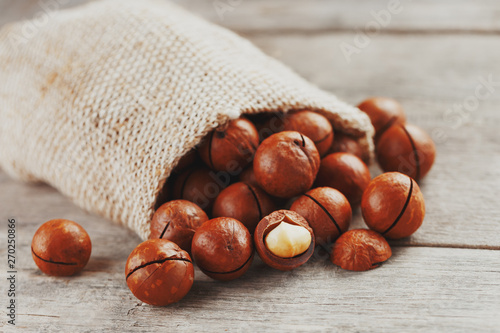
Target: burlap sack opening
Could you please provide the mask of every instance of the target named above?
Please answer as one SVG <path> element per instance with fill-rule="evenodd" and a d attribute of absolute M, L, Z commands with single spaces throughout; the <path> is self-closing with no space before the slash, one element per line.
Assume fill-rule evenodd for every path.
<path fill-rule="evenodd" d="M 336 129 L 357 137 L 366 153 L 371 154 L 373 129 L 367 116 L 355 108 L 340 101 L 333 95 L 322 91 L 308 83 L 285 66 L 265 55 L 250 43 L 231 32 L 204 21 L 168 2 L 151 0 L 145 1 L 104 0 L 73 9 L 54 13 L 48 22 L 39 28 L 38 22 L 20 22 L 4 27 L 0 32 L 0 165 L 11 176 L 26 181 L 43 181 L 53 186 L 69 197 L 79 206 L 132 228 L 143 238 L 147 238 L 154 205 L 159 192 L 173 168 L 182 156 L 197 144 L 212 129 L 244 113 L 313 109 L 329 117 Z M 26 36 L 26 24 L 36 27 L 34 35 Z"/>

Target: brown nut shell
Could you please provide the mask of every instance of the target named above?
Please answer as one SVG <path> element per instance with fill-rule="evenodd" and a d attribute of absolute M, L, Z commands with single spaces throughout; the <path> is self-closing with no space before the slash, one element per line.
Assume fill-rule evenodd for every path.
<path fill-rule="evenodd" d="M 340 152 L 349 153 L 354 155 L 361 159 L 364 163 L 368 165 L 370 158 L 369 154 L 364 152 L 359 143 L 354 137 L 348 135 L 341 132 L 335 132 L 335 139 L 333 143 L 328 152 L 328 154 Z"/>
<path fill-rule="evenodd" d="M 186 200 L 173 200 L 162 205 L 155 213 L 151 222 L 150 227 L 151 232 L 149 238 L 154 239 L 158 238 L 163 239 L 167 239 L 175 243 L 185 251 L 190 252 L 192 239 L 197 228 L 201 226 L 204 222 L 208 221 L 208 216 L 198 205 Z"/>
<path fill-rule="evenodd" d="M 327 187 L 320 187 L 309 191 L 295 200 L 289 209 L 296 212 L 305 218 L 314 232 L 316 244 L 325 246 L 334 242 L 340 235 L 348 230 L 352 217 L 352 212 L 350 204 L 344 195 L 339 191 L 335 189 Z"/>
<path fill-rule="evenodd" d="M 90 238 L 86 231 L 77 223 L 69 220 L 61 219 L 55 219 L 47 222 L 40 226 L 33 237 L 31 247 L 32 256 L 34 261 L 41 271 L 48 275 L 57 276 L 71 276 L 81 271 L 85 266 L 90 258 L 92 245 Z"/>
<path fill-rule="evenodd" d="M 254 240 L 256 249 L 262 261 L 271 267 L 279 270 L 286 271 L 296 268 L 306 263 L 313 254 L 315 246 L 315 239 L 313 230 L 305 219 L 299 214 L 293 211 L 287 210 L 278 210 L 263 218 L 258 224 L 254 234 Z M 305 228 L 311 233 L 311 243 L 308 249 L 303 253 L 291 258 L 282 258 L 272 253 L 265 245 L 265 239 L 268 234 L 282 222 L 284 222 L 300 226 Z"/>
<path fill-rule="evenodd" d="M 240 171 L 251 162 L 254 154 L 259 144 L 259 135 L 254 125 L 248 119 L 240 118 L 231 121 L 223 128 L 212 131 L 199 147 L 200 156 L 207 166 L 216 171 L 224 171 L 233 172 L 239 169 Z"/>
<path fill-rule="evenodd" d="M 380 166 L 385 172 L 396 171 L 403 173 L 418 181 L 424 177 L 430 171 L 435 159 L 436 149 L 432 140 L 428 134 L 417 126 L 408 124 L 404 125 L 396 125 L 391 127 L 381 136 L 376 148 L 377 158 Z"/>
<path fill-rule="evenodd" d="M 250 185 L 257 186 L 258 186 L 258 183 L 256 179 L 255 174 L 253 170 L 253 166 L 251 163 L 239 176 L 239 180 L 240 182 L 244 182 Z"/>
<path fill-rule="evenodd" d="M 217 173 L 205 167 L 194 167 L 183 172 L 175 181 L 173 191 L 173 199 L 183 199 L 193 202 L 209 214 L 217 197 L 222 189 L 229 185 L 231 179 L 227 173 Z"/>
<path fill-rule="evenodd" d="M 194 268 L 189 254 L 174 243 L 165 239 L 151 239 L 140 244 L 132 251 L 127 260 L 125 271 L 126 281 L 129 288 L 138 299 L 149 304 L 157 306 L 164 306 L 177 302 L 183 298 L 190 290 L 194 280 Z"/>
<path fill-rule="evenodd" d="M 296 131 L 301 133 L 311 139 L 314 143 L 320 155 L 321 156 L 325 155 L 331 146 L 334 139 L 334 134 L 333 129 L 329 121 L 325 117 L 318 113 L 312 111 L 304 110 L 305 111 L 294 112 L 289 114 L 284 118 L 283 127 L 283 131 Z"/>
<path fill-rule="evenodd" d="M 312 186 L 319 169 L 320 157 L 315 145 L 311 139 L 301 133 L 293 131 L 286 131 L 274 134 L 262 142 L 255 155 L 253 166 L 256 179 L 261 188 L 271 195 L 282 198 L 289 198 L 305 192 Z"/>
<path fill-rule="evenodd" d="M 367 114 L 369 117 L 375 130 L 375 141 L 377 142 L 381 135 L 391 126 L 397 124 L 404 124 L 406 121 L 406 117 L 403 109 L 400 103 L 392 98 L 380 97 L 374 97 L 366 100 L 359 104 L 358 108 Z"/>
<path fill-rule="evenodd" d="M 355 229 L 347 232 L 338 238 L 334 245 L 330 258 L 332 263 L 346 270 L 359 271 L 366 271 L 378 267 L 392 256 L 392 251 L 386 240 L 378 233 L 374 231 L 365 229 Z"/>
<path fill-rule="evenodd" d="M 356 206 L 360 203 L 362 195 L 369 183 L 371 179 L 369 170 L 365 163 L 357 157 L 348 153 L 335 153 L 328 155 L 322 159 L 320 168 L 316 180 L 316 186 L 321 187 L 331 187 L 336 189 L 346 196 L 352 207 Z"/>
<path fill-rule="evenodd" d="M 212 217 L 230 217 L 242 222 L 252 235 L 255 229 L 261 219 L 272 212 L 276 209 L 274 202 L 263 190 L 258 187 L 242 182 L 238 182 L 231 185 L 222 191 L 217 198 L 214 204 Z"/>
<path fill-rule="evenodd" d="M 212 219 L 204 223 L 196 232 L 193 238 L 192 247 L 193 258 L 198 266 L 205 274 L 214 279 L 219 280 L 226 281 L 235 279 L 243 275 L 249 268 L 253 259 L 254 253 L 252 239 L 250 234 L 246 227 L 240 222 L 233 218 L 225 217 L 221 217 Z"/>
<path fill-rule="evenodd" d="M 397 172 L 385 173 L 373 179 L 367 188 L 362 198 L 361 207 L 363 217 L 369 228 L 380 233 L 385 237 L 392 239 L 398 239 L 410 236 L 421 226 L 425 215 L 425 204 L 423 196 L 417 183 L 410 177 Z"/>

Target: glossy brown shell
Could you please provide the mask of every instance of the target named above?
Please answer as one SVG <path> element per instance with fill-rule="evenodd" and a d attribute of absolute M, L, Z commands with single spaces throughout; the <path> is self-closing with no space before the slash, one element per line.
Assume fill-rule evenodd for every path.
<path fill-rule="evenodd" d="M 312 186 L 315 178 L 319 169 L 320 157 L 315 145 L 311 139 L 301 133 L 292 131 L 286 131 L 274 134 L 262 142 L 257 150 L 253 165 L 255 176 L 260 187 L 265 190 L 268 194 L 282 198 L 289 198 L 305 192 Z"/>
<path fill-rule="evenodd" d="M 161 238 L 170 240 L 178 245 L 183 250 L 190 252 L 192 239 L 197 228 L 209 219 L 206 213 L 198 205 L 186 200 L 173 200 L 162 205 L 155 213 L 150 225 L 150 239 Z"/>
<path fill-rule="evenodd" d="M 358 108 L 366 113 L 369 117 L 376 132 L 375 135 L 375 142 L 390 126 L 397 124 L 404 124 L 406 121 L 406 117 L 403 109 L 400 103 L 391 98 L 381 97 L 374 97 L 366 100 L 359 104 Z"/>
<path fill-rule="evenodd" d="M 431 168 L 435 159 L 436 149 L 432 140 L 428 134 L 417 126 L 407 124 L 393 126 L 386 131 L 381 137 L 377 145 L 377 159 L 381 167 L 385 172 L 396 171 L 403 173 L 418 181 L 427 175 Z"/>
<path fill-rule="evenodd" d="M 259 221 L 265 216 L 274 211 L 276 207 L 271 197 L 258 187 L 242 182 L 238 182 L 231 185 L 222 191 L 217 198 L 214 204 L 212 217 L 230 217 L 239 221 L 245 225 L 252 235 Z"/>
<path fill-rule="evenodd" d="M 352 217 L 352 212 L 350 204 L 344 195 L 339 191 L 335 189 L 327 187 L 320 187 L 309 191 L 295 200 L 289 209 L 296 212 L 305 218 L 314 232 L 316 244 L 325 246 L 335 241 L 340 235 L 348 230 Z"/>
<path fill-rule="evenodd" d="M 349 153 L 354 155 L 361 159 L 364 163 L 368 165 L 369 161 L 369 154 L 365 153 L 361 147 L 358 141 L 353 137 L 345 134 L 341 132 L 335 132 L 335 138 L 332 145 L 329 150 L 328 154 L 339 152 Z"/>
<path fill-rule="evenodd" d="M 321 156 L 325 155 L 331 146 L 334 139 L 334 134 L 333 129 L 329 121 L 322 115 L 312 111 L 305 110 L 288 114 L 284 119 L 283 126 L 283 131 L 296 131 L 301 133 L 311 139 L 314 143 L 320 155 Z"/>
<path fill-rule="evenodd" d="M 250 234 L 246 227 L 240 222 L 233 218 L 221 217 L 206 221 L 196 232 L 193 238 L 192 247 L 193 258 L 198 266 L 205 274 L 214 279 L 226 281 L 235 279 L 241 276 L 247 271 L 251 264 L 254 254 L 252 239 Z"/>
<path fill-rule="evenodd" d="M 173 193 L 173 199 L 183 199 L 193 202 L 209 214 L 217 197 L 222 189 L 226 187 L 230 182 L 230 176 L 226 173 L 218 173 L 213 171 L 206 167 L 195 167 L 187 170 L 177 177 L 174 184 Z"/>
<path fill-rule="evenodd" d="M 378 267 L 390 258 L 392 254 L 391 248 L 385 239 L 378 233 L 374 231 L 365 229 L 355 229 L 347 232 L 340 236 L 334 245 L 330 258 L 332 263 L 346 270 L 359 271 L 366 271 Z"/>
<path fill-rule="evenodd" d="M 348 153 L 333 153 L 323 158 L 320 167 L 315 184 L 319 187 L 332 187 L 344 194 L 352 206 L 356 206 L 360 203 L 362 195 L 369 183 L 371 179 L 369 170 L 365 163 L 357 157 Z"/>
<path fill-rule="evenodd" d="M 127 285 L 134 295 L 140 300 L 149 304 L 157 306 L 164 306 L 177 302 L 183 298 L 190 290 L 194 280 L 194 269 L 189 254 L 174 243 L 165 239 L 151 239 L 140 244 L 131 252 L 126 263 L 125 273 Z"/>
<path fill-rule="evenodd" d="M 425 215 L 425 204 L 423 196 L 418 185 L 411 177 L 395 172 L 385 173 L 373 179 L 367 188 L 363 196 L 361 204 L 362 215 L 368 227 L 380 233 L 385 237 L 392 239 L 398 239 L 410 236 L 421 226 Z"/>
<path fill-rule="evenodd" d="M 90 258 L 92 245 L 90 238 L 86 231 L 77 223 L 69 220 L 61 219 L 54 219 L 43 224 L 36 232 L 32 240 L 31 249 L 33 259 L 40 270 L 46 274 L 56 276 L 68 276 L 76 274 L 84 268 Z"/>
<path fill-rule="evenodd" d="M 254 234 L 254 240 L 257 252 L 264 263 L 278 270 L 287 271 L 298 267 L 306 263 L 313 254 L 315 246 L 315 239 L 313 230 L 305 219 L 299 214 L 293 211 L 287 210 L 278 210 L 263 218 L 258 224 Z M 269 232 L 270 232 L 282 222 L 284 222 L 304 227 L 311 233 L 312 241 L 308 249 L 303 253 L 297 256 L 290 258 L 283 258 L 275 255 L 268 250 L 265 244 L 265 238 Z"/>
<path fill-rule="evenodd" d="M 238 169 L 241 170 L 251 162 L 254 154 L 259 144 L 259 136 L 256 128 L 249 120 L 242 118 L 230 121 L 226 128 L 213 130 L 202 143 L 198 149 L 201 157 L 207 166 L 216 171 L 224 171 L 233 172 Z"/>

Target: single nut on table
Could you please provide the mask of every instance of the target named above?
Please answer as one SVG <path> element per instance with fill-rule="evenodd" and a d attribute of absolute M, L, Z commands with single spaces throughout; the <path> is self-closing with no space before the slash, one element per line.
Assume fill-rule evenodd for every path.
<path fill-rule="evenodd" d="M 192 286 L 194 279 L 194 270 L 191 258 L 188 253 L 182 250 L 177 244 L 165 239 L 151 239 L 140 244 L 132 251 L 127 260 L 125 269 L 126 283 L 133 294 L 140 300 L 149 304 L 157 306 L 165 306 L 179 301 L 188 293 Z"/>
<path fill-rule="evenodd" d="M 361 205 L 361 209 L 364 220 L 369 228 L 380 233 L 385 237 L 392 239 L 398 239 L 410 236 L 421 226 L 425 215 L 425 205 L 424 198 L 416 181 L 406 175 L 396 172 L 387 172 L 373 179 L 366 189 L 363 195 Z"/>
<path fill-rule="evenodd" d="M 260 257 L 266 264 L 276 269 L 287 271 L 298 267 L 307 262 L 313 254 L 315 245 L 314 233 L 305 218 L 295 212 L 287 210 L 279 210 L 272 213 L 261 220 L 255 229 L 254 238 L 255 246 Z M 305 231 L 309 233 L 308 238 L 305 234 Z"/>
<path fill-rule="evenodd" d="M 57 276 L 68 276 L 73 275 L 81 271 L 85 266 L 90 258 L 92 245 L 90 238 L 86 231 L 77 223 L 69 220 L 61 219 L 55 219 L 44 223 L 36 232 L 32 240 L 31 249 L 33 259 L 41 271 L 48 275 Z"/>
<path fill-rule="evenodd" d="M 284 258 L 291 258 L 305 252 L 309 247 L 312 241 L 311 233 L 304 227 L 297 225 L 293 225 L 282 221 L 276 228 L 269 232 L 265 239 L 266 248 L 275 255 Z"/>
<path fill-rule="evenodd" d="M 390 258 L 392 254 L 391 248 L 385 239 L 378 233 L 374 231 L 365 229 L 355 229 L 347 232 L 337 239 L 333 247 L 330 259 L 332 263 L 346 270 L 359 271 L 364 271 L 378 267 Z"/>

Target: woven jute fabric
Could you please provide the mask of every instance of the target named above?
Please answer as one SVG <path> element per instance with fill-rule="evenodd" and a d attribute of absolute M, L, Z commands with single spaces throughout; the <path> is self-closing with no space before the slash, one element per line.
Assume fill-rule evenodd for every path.
<path fill-rule="evenodd" d="M 0 166 L 11 176 L 26 181 L 42 181 L 54 186 L 81 207 L 128 226 L 147 239 L 156 198 L 172 169 L 183 155 L 199 143 L 209 131 L 242 114 L 275 111 L 310 109 L 320 112 L 331 120 L 335 129 L 357 136 L 367 154 L 373 150 L 371 138 L 373 129 L 366 115 L 307 82 L 281 63 L 265 55 L 248 41 L 231 32 L 203 20 L 168 2 L 151 0 L 106 0 L 55 13 L 43 25 L 38 21 L 25 21 L 4 26 L 0 32 Z"/>

